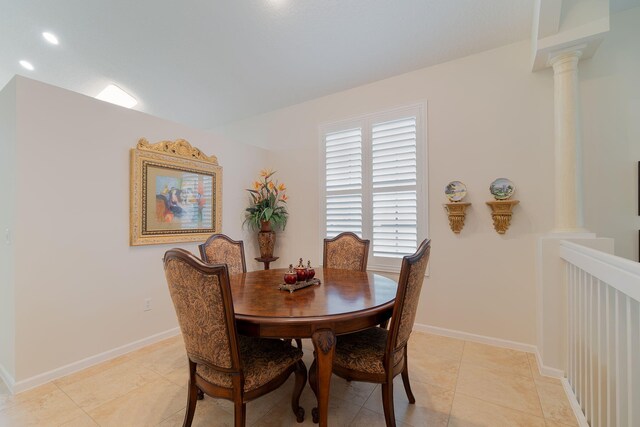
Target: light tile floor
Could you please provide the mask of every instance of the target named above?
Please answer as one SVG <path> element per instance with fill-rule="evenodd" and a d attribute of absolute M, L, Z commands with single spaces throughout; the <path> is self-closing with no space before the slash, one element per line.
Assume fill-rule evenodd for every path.
<path fill-rule="evenodd" d="M 559 380 L 539 376 L 535 359 L 532 354 L 439 336 L 414 332 L 409 343 L 409 368 L 412 388 L 417 401 L 415 405 L 409 405 L 399 375 L 394 385 L 395 414 L 398 426 L 500 427 L 531 426 L 549 427 L 578 426 Z M 14 396 L 9 395 L 5 386 L 0 382 L 0 426 L 116 426 L 121 427 L 150 426 L 181 426 L 186 402 L 187 364 L 181 337 L 175 337 Z M 380 386 L 361 382 L 347 382 L 334 376 L 331 385 L 329 426 L 379 427 L 384 425 Z M 304 423 L 297 424 L 290 408 L 290 395 L 293 385 L 293 375 L 283 387 L 247 405 L 248 426 L 260 427 L 313 426 L 310 415 L 315 399 L 308 386 L 304 389 L 301 404 L 307 412 Z M 233 426 L 233 408 L 230 402 L 207 397 L 197 405 L 193 426 Z M 305 363 L 310 367 L 312 360 L 311 343 L 305 340 Z"/>

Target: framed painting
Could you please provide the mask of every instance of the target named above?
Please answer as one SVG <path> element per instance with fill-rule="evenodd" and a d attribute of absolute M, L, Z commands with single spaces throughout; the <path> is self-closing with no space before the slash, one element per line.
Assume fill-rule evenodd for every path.
<path fill-rule="evenodd" d="M 219 165 L 216 156 L 208 156 L 185 140 L 163 141 L 153 144 L 142 138 L 131 152 L 130 201 L 130 246 L 202 241 L 212 234 L 220 232 L 222 223 L 222 169 Z"/>

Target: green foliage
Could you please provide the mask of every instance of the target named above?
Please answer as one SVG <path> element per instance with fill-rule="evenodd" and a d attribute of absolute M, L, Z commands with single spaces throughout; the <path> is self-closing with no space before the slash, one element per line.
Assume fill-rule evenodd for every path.
<path fill-rule="evenodd" d="M 246 189 L 249 193 L 249 206 L 245 210 L 245 217 L 244 224 L 254 230 L 260 230 L 263 221 L 270 222 L 272 228 L 276 229 L 280 228 L 284 230 L 286 226 L 288 215 L 286 204 L 287 203 L 286 188 L 285 184 L 280 184 L 272 179 L 275 171 L 263 170 L 260 174 L 260 179 L 253 184 L 253 189 Z"/>

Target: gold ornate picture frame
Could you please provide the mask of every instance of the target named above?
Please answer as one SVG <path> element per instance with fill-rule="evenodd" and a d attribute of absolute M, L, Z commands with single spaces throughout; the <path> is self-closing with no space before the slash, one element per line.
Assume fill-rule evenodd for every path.
<path fill-rule="evenodd" d="M 203 241 L 212 234 L 220 232 L 222 224 L 222 168 L 218 163 L 216 156 L 208 156 L 185 140 L 165 141 L 152 144 L 142 137 L 135 148 L 131 150 L 130 189 L 130 246 Z"/>

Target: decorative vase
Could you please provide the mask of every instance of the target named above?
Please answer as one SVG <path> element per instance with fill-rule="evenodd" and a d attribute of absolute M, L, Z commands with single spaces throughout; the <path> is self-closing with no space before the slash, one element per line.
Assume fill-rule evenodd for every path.
<path fill-rule="evenodd" d="M 294 270 L 292 264 L 290 264 L 289 269 L 284 275 L 284 282 L 287 284 L 295 284 L 297 281 L 297 274 Z"/>
<path fill-rule="evenodd" d="M 300 258 L 299 263 L 299 264 L 295 269 L 297 275 L 297 279 L 299 282 L 304 281 L 308 280 L 307 279 L 308 274 L 307 269 L 303 264 L 302 258 Z"/>
<path fill-rule="evenodd" d="M 308 260 L 307 267 L 307 281 L 313 279 L 313 278 L 315 275 L 315 269 L 311 266 L 310 261 L 311 260 Z"/>
<path fill-rule="evenodd" d="M 258 234 L 258 240 L 260 255 L 261 258 L 266 259 L 273 258 L 273 253 L 276 237 L 275 232 L 271 230 L 271 225 L 269 221 L 263 221 L 261 224 L 261 230 Z"/>

